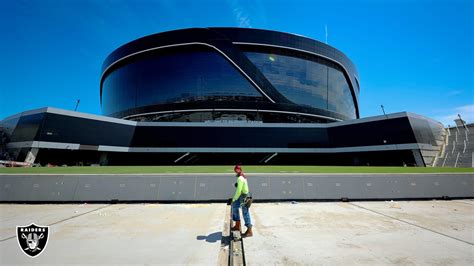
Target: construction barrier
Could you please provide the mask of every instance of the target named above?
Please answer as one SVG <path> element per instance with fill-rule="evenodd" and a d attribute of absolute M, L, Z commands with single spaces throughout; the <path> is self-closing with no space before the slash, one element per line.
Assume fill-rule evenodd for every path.
<path fill-rule="evenodd" d="M 0 201 L 5 202 L 83 202 L 106 201 L 129 201 L 146 202 L 151 201 L 174 202 L 224 201 L 233 195 L 235 179 L 233 175 L 217 174 L 153 175 L 15 175 L 0 174 Z M 474 173 L 458 173 L 456 174 L 277 174 L 249 174 L 249 185 L 255 201 L 288 200 L 337 200 L 346 198 L 351 200 L 372 199 L 400 199 L 423 198 L 467 198 L 474 197 Z"/>

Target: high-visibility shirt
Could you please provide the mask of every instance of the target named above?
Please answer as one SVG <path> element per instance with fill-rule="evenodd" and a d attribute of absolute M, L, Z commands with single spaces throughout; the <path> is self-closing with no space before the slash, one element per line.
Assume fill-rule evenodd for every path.
<path fill-rule="evenodd" d="M 239 176 L 237 179 L 237 186 L 236 191 L 232 200 L 232 202 L 233 202 L 239 199 L 239 197 L 243 194 L 247 194 L 249 193 L 249 189 L 247 181 L 247 179 L 242 176 Z"/>

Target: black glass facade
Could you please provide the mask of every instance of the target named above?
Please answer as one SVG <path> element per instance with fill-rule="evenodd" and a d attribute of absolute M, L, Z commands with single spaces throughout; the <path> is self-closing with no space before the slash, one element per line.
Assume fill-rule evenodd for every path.
<path fill-rule="evenodd" d="M 194 148 L 203 147 L 230 148 L 234 147 L 267 148 L 324 148 L 363 147 L 387 144 L 396 144 L 417 143 L 417 133 L 413 129 L 413 125 L 419 131 L 425 134 L 420 143 L 432 143 L 440 132 L 432 131 L 438 125 L 433 121 L 405 116 L 397 118 L 385 119 L 361 123 L 340 124 L 336 126 L 329 124 L 320 126 L 280 125 L 275 123 L 270 126 L 260 123 L 222 123 L 218 122 L 194 124 L 193 126 L 187 126 L 180 123 L 172 124 L 150 123 L 122 123 L 115 121 L 105 121 L 62 114 L 45 112 L 22 116 L 11 136 L 12 142 L 37 141 L 48 143 L 78 143 L 91 146 L 105 145 L 112 147 L 187 147 Z M 347 138 L 348 132 L 356 137 Z"/>
<path fill-rule="evenodd" d="M 172 163 L 190 149 L 191 154 L 185 163 L 196 164 L 205 163 L 204 159 L 214 155 L 220 158 L 245 158 L 254 163 L 261 163 L 278 150 L 279 163 L 297 163 L 308 162 L 321 164 L 362 165 L 368 163 L 372 165 L 408 164 L 414 159 L 412 150 L 418 148 L 419 143 L 430 147 L 442 139 L 442 125 L 432 120 L 409 114 L 360 122 L 356 121 L 319 125 L 247 123 L 243 121 L 232 123 L 225 122 L 201 123 L 140 123 L 115 119 L 87 116 L 73 112 L 60 110 L 45 110 L 37 113 L 22 115 L 8 139 L 14 145 L 7 149 L 18 160 L 24 160 L 29 149 L 23 147 L 40 148 L 40 162 L 45 163 L 75 164 L 79 162 L 90 163 L 97 163 L 105 153 L 112 153 L 110 164 L 143 164 Z M 189 112 L 188 116 L 199 115 L 204 121 L 212 118 L 204 114 Z M 16 118 L 1 121 L 0 126 L 13 123 Z M 236 112 L 232 115 L 241 120 L 247 119 L 243 114 Z M 222 117 L 226 114 L 217 111 L 214 115 Z M 124 159 L 114 162 L 114 155 Z M 234 153 L 241 153 L 236 157 L 232 157 Z"/>
<path fill-rule="evenodd" d="M 213 122 L 232 123 L 244 121 L 250 123 L 326 123 L 326 120 L 322 118 L 290 113 L 288 114 L 269 111 L 264 112 L 260 111 L 244 110 L 221 110 L 199 111 L 196 110 L 187 112 L 186 111 L 148 114 L 140 115 L 128 118 L 129 120 L 141 122 L 205 122 L 203 123 Z"/>
<path fill-rule="evenodd" d="M 17 121 L 14 129 L 9 140 L 11 142 L 16 142 L 29 141 L 35 139 L 38 135 L 38 131 L 42 122 L 44 118 L 44 113 L 39 113 L 41 114 L 36 114 L 28 116 L 23 116 Z"/>
<path fill-rule="evenodd" d="M 352 98 L 351 90 L 343 73 L 336 69 L 329 67 L 328 70 L 328 110 L 343 114 L 347 116 L 352 119 L 356 119 L 356 114 L 353 97 Z"/>
<path fill-rule="evenodd" d="M 165 49 L 158 53 L 137 59 L 112 71 L 105 79 L 103 83 L 103 112 L 108 115 L 124 110 L 144 106 L 175 103 L 203 101 L 226 101 L 253 102 L 264 101 L 260 92 L 231 64 L 221 55 L 217 52 L 205 47 L 190 46 L 185 49 Z"/>
<path fill-rule="evenodd" d="M 113 52 L 104 62 L 101 84 L 101 100 L 103 113 L 108 116 L 143 121 L 165 121 L 198 122 L 207 120 L 194 115 L 189 115 L 189 111 L 202 113 L 213 109 L 227 110 L 229 118 L 235 116 L 235 111 L 240 110 L 247 118 L 252 117 L 265 123 L 274 120 L 246 114 L 273 111 L 276 116 L 276 122 L 313 123 L 324 123 L 359 118 L 358 105 L 358 94 L 360 89 L 356 81 L 357 73 L 354 66 L 346 56 L 336 49 L 320 42 L 292 34 L 262 30 L 230 28 L 195 28 L 161 33 L 144 37 L 126 44 Z M 172 119 L 167 115 L 161 115 L 173 111 Z"/>
<path fill-rule="evenodd" d="M 258 52 L 247 52 L 245 54 L 258 68 L 272 84 L 276 89 L 291 101 L 296 104 L 311 107 L 330 110 L 344 115 L 352 119 L 356 119 L 356 115 L 354 103 L 349 85 L 344 76 L 343 72 L 334 65 L 321 59 L 315 58 L 311 60 L 285 55 Z"/>

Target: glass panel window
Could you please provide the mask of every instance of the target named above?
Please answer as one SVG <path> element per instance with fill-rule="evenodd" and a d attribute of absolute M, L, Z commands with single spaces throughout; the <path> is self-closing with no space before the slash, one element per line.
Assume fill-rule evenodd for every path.
<path fill-rule="evenodd" d="M 342 72 L 333 68 L 329 68 L 329 74 L 328 72 L 329 82 L 329 89 L 328 100 L 329 110 L 332 111 L 343 114 L 350 117 L 352 119 L 356 119 L 354 102 L 352 96 L 350 88 L 345 77 Z"/>
<path fill-rule="evenodd" d="M 136 107 L 161 104 L 203 101 L 235 101 L 246 102 L 265 101 L 260 92 L 229 62 L 217 52 L 198 47 L 191 50 L 181 50 L 177 52 L 162 52 L 158 54 L 144 56 L 117 69 L 107 76 L 103 84 L 103 111 L 106 115 Z"/>
<path fill-rule="evenodd" d="M 113 72 L 104 80 L 103 85 L 102 100 L 103 114 L 110 114 L 136 107 L 136 85 L 135 81 L 136 73 L 136 69 L 131 69 L 123 67 L 118 69 Z"/>
<path fill-rule="evenodd" d="M 299 58 L 282 55 L 261 53 L 259 52 L 247 52 L 246 55 L 257 67 L 280 93 L 293 102 L 297 104 L 316 108 L 327 109 L 327 91 L 328 87 L 327 80 L 327 76 L 328 66 L 315 62 Z"/>
<path fill-rule="evenodd" d="M 351 118 L 356 118 L 354 103 L 349 85 L 342 71 L 332 62 L 327 62 L 323 59 L 315 58 L 311 59 L 288 55 L 259 52 L 245 52 L 246 55 L 281 94 L 294 103 L 300 105 L 329 110 L 345 115 Z"/>

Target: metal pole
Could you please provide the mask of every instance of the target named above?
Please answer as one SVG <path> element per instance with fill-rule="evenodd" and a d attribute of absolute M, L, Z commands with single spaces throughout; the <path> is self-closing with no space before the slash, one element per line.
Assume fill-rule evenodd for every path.
<path fill-rule="evenodd" d="M 78 105 L 79 107 L 80 99 L 77 99 L 76 105 L 74 111 L 77 111 Z"/>
<path fill-rule="evenodd" d="M 388 118 L 388 117 L 385 112 L 384 107 L 385 106 L 381 105 L 381 108 L 385 117 L 386 117 L 387 120 Z"/>
<path fill-rule="evenodd" d="M 459 113 L 458 116 L 462 124 L 468 133 L 469 131 L 469 130 L 466 125 L 464 121 L 462 119 Z"/>

